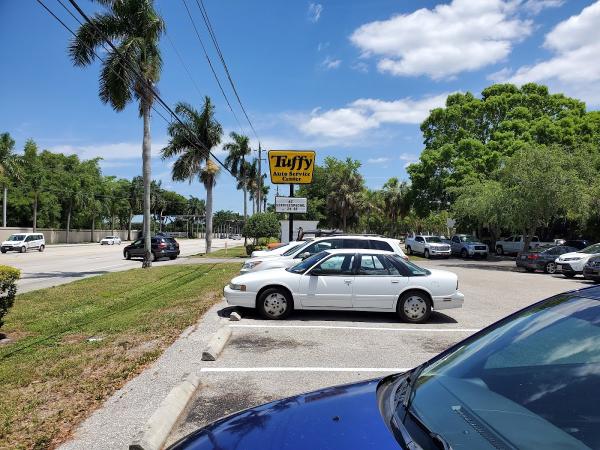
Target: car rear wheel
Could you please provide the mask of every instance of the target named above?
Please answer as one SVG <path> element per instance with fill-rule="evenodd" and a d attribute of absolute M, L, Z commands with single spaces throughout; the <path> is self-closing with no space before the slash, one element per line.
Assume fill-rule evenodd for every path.
<path fill-rule="evenodd" d="M 40 251 L 38 252 L 43 252 L 45 249 L 45 245 L 41 245 L 38 250 Z"/>
<path fill-rule="evenodd" d="M 3 253 L 3 254 L 7 252 L 7 250 L 2 249 L 1 251 L 0 249 L 1 253 Z"/>
<path fill-rule="evenodd" d="M 428 249 L 425 249 L 424 253 L 424 257 L 428 259 L 430 258 L 430 253 Z"/>
<path fill-rule="evenodd" d="M 174 260 L 178 257 L 176 256 L 171 256 L 169 258 L 172 260 Z"/>
<path fill-rule="evenodd" d="M 431 314 L 431 307 L 428 296 L 423 293 L 414 291 L 406 293 L 401 297 L 398 302 L 397 312 L 403 321 L 411 323 L 422 323 L 426 322 Z"/>
<path fill-rule="evenodd" d="M 407 253 L 408 255 L 412 255 L 412 250 L 410 246 L 408 246 L 406 247 Z"/>
<path fill-rule="evenodd" d="M 500 256 L 503 256 L 504 254 L 503 247 L 501 246 L 497 246 L 496 249 L 496 254 Z"/>
<path fill-rule="evenodd" d="M 21 253 L 25 253 L 27 251 L 27 247 L 26 246 L 22 246 L 22 248 L 21 246 L 19 250 L 20 252 Z"/>
<path fill-rule="evenodd" d="M 460 253 L 461 257 L 461 258 L 466 259 L 468 257 L 468 253 L 466 249 L 463 248 Z"/>
<path fill-rule="evenodd" d="M 288 317 L 291 313 L 293 309 L 293 301 L 289 293 L 280 288 L 269 288 L 262 292 L 257 303 L 258 311 L 264 318 L 278 320 Z"/>
<path fill-rule="evenodd" d="M 125 259 L 129 260 L 131 259 L 131 255 L 129 251 L 126 250 L 124 253 Z"/>
<path fill-rule="evenodd" d="M 544 270 L 544 272 L 548 274 L 554 274 L 556 271 L 556 263 L 554 262 L 549 262 L 545 265 Z"/>

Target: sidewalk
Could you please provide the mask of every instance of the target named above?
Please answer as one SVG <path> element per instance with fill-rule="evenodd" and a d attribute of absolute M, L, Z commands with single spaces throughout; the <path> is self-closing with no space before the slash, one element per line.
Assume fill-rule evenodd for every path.
<path fill-rule="evenodd" d="M 220 302 L 208 311 L 198 323 L 184 331 L 174 344 L 167 349 L 160 358 L 106 401 L 102 407 L 94 413 L 78 427 L 72 439 L 61 446 L 60 450 L 98 450 L 127 448 L 138 435 L 147 421 L 172 388 L 179 383 L 190 373 L 199 373 L 199 369 L 202 364 L 201 355 L 203 349 L 223 319 L 219 318 L 217 312 L 226 306 L 225 302 Z"/>

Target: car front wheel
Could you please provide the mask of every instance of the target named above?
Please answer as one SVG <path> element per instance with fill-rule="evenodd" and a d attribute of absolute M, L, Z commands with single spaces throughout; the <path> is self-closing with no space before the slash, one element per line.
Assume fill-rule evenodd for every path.
<path fill-rule="evenodd" d="M 130 252 L 129 251 L 125 251 L 124 253 L 125 259 L 130 260 L 131 258 Z"/>
<path fill-rule="evenodd" d="M 45 249 L 45 245 L 41 245 L 38 250 L 40 251 L 38 252 L 43 252 Z"/>
<path fill-rule="evenodd" d="M 428 249 L 425 249 L 424 253 L 424 257 L 428 259 L 430 258 L 430 254 Z"/>
<path fill-rule="evenodd" d="M 544 268 L 544 272 L 548 274 L 554 274 L 556 271 L 556 263 L 552 262 L 548 262 L 545 266 Z"/>
<path fill-rule="evenodd" d="M 461 257 L 461 258 L 466 259 L 468 256 L 467 250 L 466 249 L 462 249 L 460 253 Z"/>
<path fill-rule="evenodd" d="M 25 253 L 27 251 L 27 247 L 23 246 L 21 246 L 19 251 L 21 252 L 19 253 Z"/>
<path fill-rule="evenodd" d="M 426 294 L 412 291 L 404 294 L 399 300 L 397 310 L 398 314 L 403 321 L 411 323 L 422 323 L 426 322 L 431 314 L 431 306 L 428 298 Z"/>
<path fill-rule="evenodd" d="M 406 247 L 407 253 L 408 255 L 412 255 L 412 250 L 410 246 L 408 246 Z"/>
<path fill-rule="evenodd" d="M 262 292 L 258 300 L 257 305 L 259 313 L 264 317 L 268 319 L 280 320 L 289 316 L 293 309 L 293 301 L 289 293 L 280 288 L 269 288 Z"/>
<path fill-rule="evenodd" d="M 504 255 L 503 247 L 501 246 L 497 246 L 496 249 L 496 254 L 500 256 Z"/>

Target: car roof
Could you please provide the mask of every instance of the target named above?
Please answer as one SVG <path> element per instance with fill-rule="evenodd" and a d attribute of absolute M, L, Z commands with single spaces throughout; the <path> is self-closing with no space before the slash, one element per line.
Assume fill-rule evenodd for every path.
<path fill-rule="evenodd" d="M 317 242 L 322 240 L 331 239 L 346 239 L 369 240 L 395 240 L 395 239 L 382 236 L 373 236 L 353 235 L 334 235 L 330 236 L 326 236 L 315 238 L 312 242 Z"/>
<path fill-rule="evenodd" d="M 328 253 L 333 254 L 341 254 L 339 253 L 346 254 L 352 253 L 367 254 L 394 254 L 394 252 L 381 250 L 369 249 L 354 249 L 348 248 L 346 249 L 334 249 L 324 250 Z"/>

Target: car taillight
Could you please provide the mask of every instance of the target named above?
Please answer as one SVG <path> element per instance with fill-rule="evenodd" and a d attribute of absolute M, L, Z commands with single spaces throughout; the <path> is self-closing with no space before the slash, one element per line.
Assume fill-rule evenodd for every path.
<path fill-rule="evenodd" d="M 167 246 L 167 244 L 163 242 L 162 242 L 157 246 L 160 248 L 166 248 Z"/>
<path fill-rule="evenodd" d="M 535 260 L 539 258 L 539 255 L 537 254 L 530 254 L 529 256 L 528 254 L 528 259 L 533 260 Z"/>

